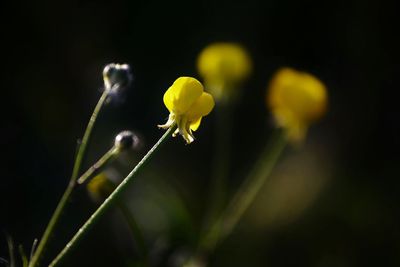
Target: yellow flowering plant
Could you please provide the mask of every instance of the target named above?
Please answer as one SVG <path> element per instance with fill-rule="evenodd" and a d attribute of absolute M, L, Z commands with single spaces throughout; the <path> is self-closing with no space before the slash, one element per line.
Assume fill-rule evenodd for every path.
<path fill-rule="evenodd" d="M 200 125 L 202 117 L 208 115 L 214 107 L 214 100 L 212 96 L 204 91 L 203 85 L 197 80 L 191 77 L 179 77 L 173 84 L 164 95 L 164 103 L 170 112 L 169 118 L 166 124 L 158 126 L 167 130 L 157 142 L 122 181 L 111 193 L 91 216 L 82 226 L 50 264 L 51 267 L 59 265 L 71 251 L 72 248 L 77 245 L 87 232 L 106 211 L 111 208 L 114 203 L 117 203 L 123 211 L 137 239 L 139 239 L 141 249 L 144 257 L 147 255 L 145 246 L 140 232 L 132 215 L 128 211 L 130 210 L 117 200 L 137 175 L 171 134 L 175 136 L 179 133 L 183 136 L 187 143 L 191 143 L 194 139 L 192 131 L 197 130 Z M 130 133 L 123 132 L 116 137 L 115 144 L 109 151 L 84 174 L 85 179 L 77 179 L 85 181 L 92 175 L 94 170 L 98 169 L 108 162 L 114 153 L 118 153 L 128 147 L 132 147 L 135 142 Z M 90 185 L 93 190 L 97 190 L 99 186 L 102 186 L 104 181 L 95 179 Z M 76 181 L 74 180 L 74 186 Z"/>
<path fill-rule="evenodd" d="M 188 145 L 195 140 L 193 132 L 199 128 L 203 117 L 208 115 L 215 107 L 214 97 L 218 100 L 231 98 L 235 93 L 228 92 L 250 75 L 252 68 L 251 61 L 244 49 L 238 45 L 230 43 L 216 43 L 205 48 L 199 57 L 198 64 L 199 72 L 214 95 L 205 92 L 203 84 L 193 77 L 178 77 L 163 95 L 163 102 L 169 112 L 168 121 L 158 127 L 167 130 L 161 137 L 119 184 L 111 180 L 103 169 L 121 153 L 138 147 L 139 138 L 130 131 L 124 131 L 117 135 L 111 149 L 107 152 L 85 172 L 81 172 L 81 166 L 86 153 L 86 149 L 96 119 L 107 99 L 118 93 L 131 82 L 130 67 L 126 64 L 109 64 L 104 68 L 103 75 L 105 89 L 92 115 L 78 151 L 71 180 L 37 248 L 34 252 L 30 261 L 26 261 L 25 267 L 40 267 L 42 256 L 63 210 L 72 192 L 77 185 L 87 182 L 87 189 L 93 197 L 103 202 L 51 262 L 48 266 L 59 266 L 100 218 L 114 205 L 118 207 L 128 223 L 141 255 L 141 261 L 146 267 L 150 261 L 147 246 L 140 228 L 129 208 L 121 197 L 135 178 L 170 136 L 181 135 Z M 210 179 L 216 181 L 215 196 L 207 197 L 216 203 L 210 209 L 209 222 L 206 222 L 206 231 L 200 234 L 195 255 L 181 264 L 185 265 L 206 263 L 206 257 L 213 252 L 219 243 L 231 233 L 260 190 L 266 179 L 270 174 L 289 141 L 296 142 L 303 140 L 309 125 L 323 116 L 327 108 L 327 93 L 325 85 L 313 75 L 288 68 L 283 68 L 276 73 L 270 83 L 266 100 L 278 126 L 285 131 L 278 130 L 255 162 L 253 168 L 244 178 L 242 184 L 228 200 L 226 193 L 229 171 L 228 159 L 230 155 L 231 114 L 228 108 L 234 101 L 222 103 L 225 108 L 220 110 L 216 128 L 217 136 L 215 155 L 217 160 L 215 175 Z"/>
<path fill-rule="evenodd" d="M 164 125 L 159 125 L 160 128 L 167 129 L 176 124 L 177 128 L 173 134 L 175 137 L 178 133 L 181 134 L 185 141 L 189 144 L 194 141 L 194 136 L 192 131 L 196 131 L 200 125 L 202 118 L 210 113 L 214 107 L 215 103 L 214 102 L 213 96 L 205 92 L 202 84 L 197 79 L 190 77 L 179 77 L 165 93 L 163 99 L 165 105 L 170 112 L 168 120 Z"/>
<path fill-rule="evenodd" d="M 235 89 L 252 73 L 252 63 L 250 57 L 245 49 L 240 44 L 225 42 L 217 42 L 209 45 L 204 48 L 199 55 L 197 61 L 197 68 L 200 75 L 204 79 L 206 86 L 217 100 L 222 100 L 231 96 L 235 93 Z"/>
<path fill-rule="evenodd" d="M 282 68 L 276 72 L 270 83 L 266 99 L 268 107 L 270 108 L 278 126 L 286 129 L 287 135 L 290 141 L 297 142 L 303 140 L 310 124 L 320 118 L 325 114 L 327 107 L 327 91 L 325 85 L 316 77 L 308 73 L 295 70 L 291 68 Z"/>
<path fill-rule="evenodd" d="M 326 111 L 327 105 L 327 93 L 326 88 L 321 81 L 312 75 L 304 72 L 300 72 L 289 68 L 283 68 L 276 73 L 270 84 L 267 96 L 267 104 L 271 108 L 277 124 L 285 130 L 279 129 L 272 134 L 271 139 L 260 154 L 251 171 L 245 176 L 244 181 L 221 212 L 218 215 L 214 221 L 202 237 L 200 244 L 201 251 L 206 254 L 214 251 L 217 245 L 231 233 L 245 212 L 250 206 L 260 191 L 267 178 L 271 173 L 286 146 L 288 141 L 293 142 L 299 142 L 304 138 L 306 131 L 310 124 L 323 116 Z M 185 267 L 196 262 L 197 258 L 193 256 Z"/>
<path fill-rule="evenodd" d="M 205 221 L 211 221 L 222 208 L 227 190 L 227 181 L 229 173 L 230 163 L 230 148 L 232 141 L 233 119 L 232 114 L 241 92 L 240 88 L 242 84 L 250 75 L 252 71 L 252 61 L 247 51 L 242 45 L 232 42 L 216 42 L 210 44 L 203 48 L 197 58 L 197 69 L 199 74 L 203 79 L 205 86 L 214 97 L 217 103 L 215 114 L 216 121 L 214 162 L 213 166 L 211 182 L 210 206 Z"/>

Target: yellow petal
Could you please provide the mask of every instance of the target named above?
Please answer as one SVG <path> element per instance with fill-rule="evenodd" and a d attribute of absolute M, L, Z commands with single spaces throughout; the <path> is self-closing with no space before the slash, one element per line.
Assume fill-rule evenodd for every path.
<path fill-rule="evenodd" d="M 246 78 L 251 73 L 252 66 L 250 58 L 245 49 L 239 45 L 234 43 L 215 43 L 206 47 L 200 54 L 197 63 L 198 70 L 201 76 L 207 79 L 221 79 L 227 82 L 237 82 Z"/>
<path fill-rule="evenodd" d="M 116 187 L 116 185 L 107 177 L 106 173 L 102 172 L 96 176 L 87 184 L 87 188 L 91 197 L 92 197 L 96 200 L 103 200 L 109 196 L 113 191 Z"/>
<path fill-rule="evenodd" d="M 200 117 L 200 118 L 190 124 L 190 128 L 192 131 L 196 131 L 199 127 L 200 126 L 202 117 Z"/>
<path fill-rule="evenodd" d="M 215 103 L 212 95 L 208 93 L 204 92 L 203 92 L 199 98 L 198 96 L 198 98 L 189 109 L 186 114 L 188 121 L 192 122 L 196 121 L 200 118 L 207 115 L 211 112 L 215 105 Z"/>
<path fill-rule="evenodd" d="M 179 77 L 173 84 L 166 92 L 163 99 L 165 104 L 169 111 L 179 115 L 186 113 L 187 111 L 193 104 L 201 95 L 203 91 L 203 87 L 201 83 L 197 80 L 191 77 Z"/>
<path fill-rule="evenodd" d="M 276 121 L 279 126 L 286 128 L 288 134 L 288 138 L 292 141 L 298 142 L 303 139 L 310 124 L 325 114 L 327 103 L 327 92 L 326 88 L 322 82 L 312 75 L 307 73 L 288 68 L 283 68 L 276 73 L 270 84 L 267 96 L 267 102 L 272 111 Z"/>
<path fill-rule="evenodd" d="M 170 90 L 171 86 L 164 94 L 163 99 L 163 101 L 165 105 L 171 114 L 173 111 L 172 112 L 173 108 L 173 90 Z"/>
<path fill-rule="evenodd" d="M 272 110 L 280 110 L 280 114 L 284 110 L 286 114 L 297 119 L 301 122 L 307 124 L 321 117 L 325 113 L 327 102 L 327 95 L 325 86 L 315 77 L 310 74 L 304 72 L 300 72 L 289 68 L 284 68 L 277 72 L 269 87 L 268 99 L 268 104 Z"/>

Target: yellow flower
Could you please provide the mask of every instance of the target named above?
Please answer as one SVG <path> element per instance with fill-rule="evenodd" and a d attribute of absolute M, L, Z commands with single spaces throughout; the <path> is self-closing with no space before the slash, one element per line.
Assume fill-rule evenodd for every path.
<path fill-rule="evenodd" d="M 93 178 L 87 185 L 87 189 L 90 194 L 90 195 L 94 200 L 99 201 L 103 200 L 109 196 L 113 191 L 116 187 L 116 184 L 109 179 L 108 175 L 104 172 L 102 172 Z"/>
<path fill-rule="evenodd" d="M 163 125 L 159 125 L 160 128 L 166 129 L 176 124 L 178 129 L 173 133 L 173 137 L 180 133 L 188 144 L 194 141 L 194 137 L 192 131 L 196 131 L 200 125 L 202 117 L 208 115 L 214 107 L 214 100 L 212 96 L 204 91 L 203 86 L 199 81 L 191 77 L 179 77 L 165 93 L 163 99 L 165 105 L 170 112 L 168 121 Z"/>
<path fill-rule="evenodd" d="M 287 129 L 288 138 L 292 141 L 299 141 L 303 140 L 307 131 L 309 125 L 313 122 L 317 120 L 325 114 L 327 107 L 327 92 L 326 88 L 322 82 L 314 76 L 308 73 L 299 71 L 289 68 L 282 68 L 274 76 L 269 86 L 269 90 L 267 96 L 267 104 L 271 109 L 276 121 L 278 125 Z"/>
<path fill-rule="evenodd" d="M 199 74 L 204 78 L 206 86 L 209 89 L 216 99 L 220 100 L 224 95 L 232 93 L 231 89 L 247 78 L 250 74 L 252 70 L 252 65 L 251 60 L 245 49 L 239 45 L 234 43 L 225 43 L 221 42 L 212 44 L 204 48 L 200 54 L 197 61 L 197 66 Z"/>

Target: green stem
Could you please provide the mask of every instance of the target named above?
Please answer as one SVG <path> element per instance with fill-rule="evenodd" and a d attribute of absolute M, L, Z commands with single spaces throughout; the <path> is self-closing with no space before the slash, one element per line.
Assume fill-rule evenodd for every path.
<path fill-rule="evenodd" d="M 7 241 L 9 256 L 10 257 L 9 264 L 8 266 L 11 267 L 15 267 L 16 265 L 15 257 L 14 252 L 14 244 L 13 239 L 9 236 L 7 234 Z"/>
<path fill-rule="evenodd" d="M 38 243 L 38 239 L 35 238 L 32 244 L 32 245 L 31 249 L 30 254 L 29 260 L 30 262 L 36 249 L 37 243 Z"/>
<path fill-rule="evenodd" d="M 171 135 L 175 129 L 174 125 L 170 127 L 158 141 L 148 152 L 136 166 L 102 204 L 91 216 L 78 231 L 67 244 L 63 249 L 50 264 L 49 267 L 57 266 L 63 261 L 70 252 L 82 239 L 85 235 L 94 225 L 102 216 L 113 204 L 122 194 L 134 180 L 133 178 L 137 176 L 143 168 L 149 161 L 155 153 L 161 146 Z"/>
<path fill-rule="evenodd" d="M 119 149 L 115 148 L 117 147 L 113 147 L 107 152 L 93 165 L 83 174 L 80 177 L 77 181 L 78 184 L 81 184 L 85 182 L 88 178 L 92 177 L 95 172 L 97 172 L 109 162 L 119 153 Z"/>
<path fill-rule="evenodd" d="M 215 149 L 214 164 L 211 182 L 212 182 L 211 189 L 211 200 L 210 207 L 206 221 L 206 225 L 213 221 L 223 208 L 226 203 L 227 191 L 227 177 L 229 176 L 230 162 L 230 152 L 231 140 L 232 116 L 231 112 L 233 107 L 231 102 L 224 102 L 217 106 L 216 115 L 216 138 Z"/>
<path fill-rule="evenodd" d="M 236 225 L 255 198 L 276 164 L 287 143 L 287 140 L 285 134 L 282 130 L 280 130 L 274 134 L 271 143 L 265 147 L 260 158 L 255 165 L 253 171 L 251 171 L 244 181 L 242 185 L 232 199 L 230 203 L 205 237 L 200 245 L 201 251 L 210 251 L 214 250 L 215 246 L 229 235 L 233 230 Z"/>
<path fill-rule="evenodd" d="M 136 244 L 140 254 L 141 254 L 145 266 L 148 266 L 148 257 L 147 259 L 148 254 L 146 245 L 143 237 L 142 232 L 135 218 L 129 208 L 122 201 L 118 201 L 118 206 L 125 218 L 131 231 Z"/>
<path fill-rule="evenodd" d="M 71 177 L 68 185 L 51 218 L 48 224 L 29 265 L 29 267 L 36 267 L 39 263 L 40 260 L 49 241 L 50 237 L 56 226 L 72 192 L 76 184 L 77 179 L 81 168 L 82 162 L 86 153 L 86 149 L 90 139 L 92 131 L 98 115 L 102 108 L 108 95 L 108 90 L 104 90 L 93 112 L 89 121 L 77 153 Z"/>
<path fill-rule="evenodd" d="M 22 267 L 28 267 L 28 260 L 24 250 L 22 246 L 23 245 L 19 245 L 19 251 L 21 258 L 22 263 Z"/>

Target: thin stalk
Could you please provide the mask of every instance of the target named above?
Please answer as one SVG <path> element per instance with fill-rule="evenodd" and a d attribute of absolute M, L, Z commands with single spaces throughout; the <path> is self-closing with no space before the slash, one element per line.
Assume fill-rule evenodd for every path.
<path fill-rule="evenodd" d="M 22 263 L 22 267 L 28 267 L 28 260 L 24 250 L 22 246 L 23 245 L 19 245 L 19 251 L 21 258 Z"/>
<path fill-rule="evenodd" d="M 16 265 L 15 257 L 14 252 L 14 244 L 13 239 L 9 236 L 7 234 L 7 241 L 9 256 L 10 257 L 9 262 L 9 267 L 15 267 Z"/>
<path fill-rule="evenodd" d="M 253 201 L 272 171 L 287 143 L 285 133 L 281 130 L 274 133 L 271 142 L 265 148 L 260 158 L 256 163 L 253 169 L 245 179 L 243 183 L 230 202 L 226 209 L 208 232 L 200 245 L 200 251 L 212 251 L 218 243 L 224 240 L 233 230 L 245 212 Z"/>
<path fill-rule="evenodd" d="M 147 259 L 148 254 L 147 247 L 144 240 L 142 232 L 135 218 L 129 208 L 122 201 L 118 201 L 118 206 L 126 221 L 132 233 L 133 237 L 134 240 L 137 246 L 139 253 L 142 257 L 143 261 L 146 267 L 148 264 L 148 257 Z"/>
<path fill-rule="evenodd" d="M 148 152 L 136 166 L 124 179 L 119 185 L 91 216 L 77 232 L 62 250 L 50 264 L 49 267 L 57 266 L 62 262 L 71 251 L 72 249 L 76 247 L 83 238 L 108 209 L 110 209 L 114 203 L 122 194 L 134 180 L 133 178 L 136 177 L 153 156 L 159 149 L 164 142 L 169 138 L 175 129 L 175 125 L 170 127 L 158 141 Z"/>
<path fill-rule="evenodd" d="M 29 261 L 31 261 L 32 258 L 37 246 L 38 241 L 39 240 L 35 238 L 32 244 L 32 245 L 30 253 Z"/>
<path fill-rule="evenodd" d="M 210 205 L 205 224 L 207 228 L 211 222 L 213 222 L 224 207 L 226 203 L 227 193 L 227 179 L 229 175 L 230 163 L 230 154 L 232 131 L 232 116 L 231 112 L 233 108 L 233 103 L 228 101 L 220 103 L 220 105 L 216 107 L 216 122 L 215 151 L 213 169 L 211 183 L 211 190 Z"/>
<path fill-rule="evenodd" d="M 81 184 L 91 177 L 98 171 L 108 163 L 119 153 L 119 149 L 115 147 L 113 147 L 107 152 L 93 165 L 83 174 L 81 175 L 77 181 L 78 184 Z"/>
<path fill-rule="evenodd" d="M 109 92 L 108 90 L 104 90 L 92 114 L 87 126 L 76 156 L 71 177 L 68 185 L 52 216 L 39 243 L 35 252 L 30 262 L 29 267 L 36 267 L 39 263 L 40 260 L 49 241 L 50 237 L 54 230 L 58 222 L 72 192 L 76 184 L 76 180 L 77 180 L 86 151 L 87 146 L 90 140 L 91 134 L 95 124 L 97 117 L 101 110 L 107 98 Z"/>

